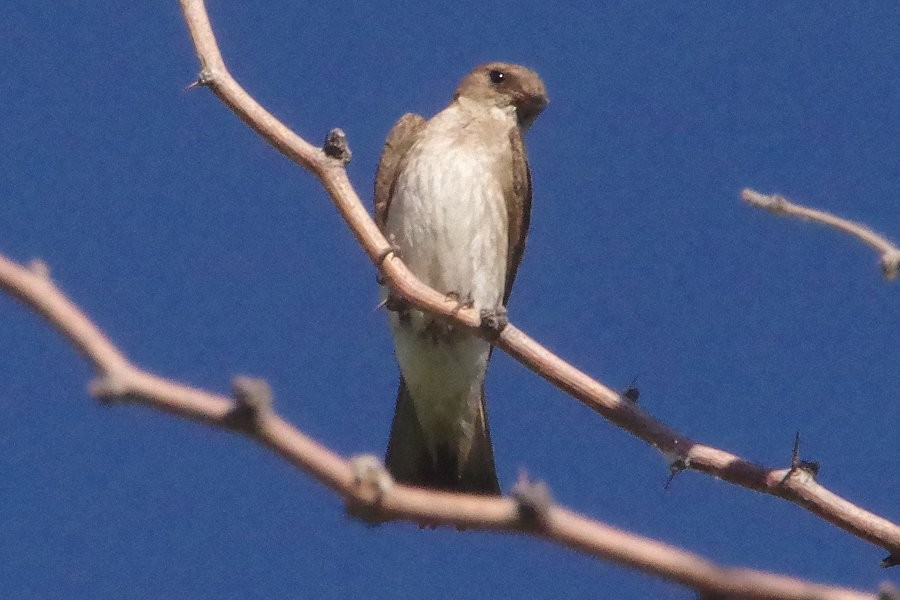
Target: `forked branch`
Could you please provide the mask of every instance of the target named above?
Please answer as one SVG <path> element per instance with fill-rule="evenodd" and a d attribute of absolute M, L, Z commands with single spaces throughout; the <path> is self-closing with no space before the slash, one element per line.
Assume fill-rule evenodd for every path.
<path fill-rule="evenodd" d="M 865 510 L 829 491 L 809 477 L 798 476 L 789 469 L 769 469 L 722 450 L 696 442 L 654 419 L 631 401 L 570 365 L 511 324 L 499 335 L 480 329 L 480 315 L 473 309 L 460 309 L 457 303 L 419 281 L 393 252 L 388 242 L 378 229 L 348 179 L 343 161 L 313 146 L 292 132 L 248 95 L 229 74 L 222 59 L 202 0 L 180 0 L 202 67 L 199 84 L 208 87 L 245 122 L 267 141 L 317 177 L 365 251 L 395 292 L 416 306 L 466 327 L 491 341 L 525 366 L 587 405 L 613 423 L 652 445 L 685 467 L 704 472 L 738 485 L 786 499 L 801 506 L 849 532 L 889 551 L 892 556 L 900 556 L 900 527 L 886 519 Z"/>
<path fill-rule="evenodd" d="M 718 597 L 837 599 L 876 598 L 872 594 L 811 583 L 758 571 L 724 568 L 680 549 L 614 529 L 555 505 L 543 489 L 525 484 L 518 487 L 513 499 L 456 495 L 395 485 L 376 459 L 365 457 L 345 460 L 284 421 L 273 408 L 270 390 L 262 381 L 240 378 L 235 381 L 235 400 L 156 376 L 133 365 L 54 284 L 45 265 L 36 261 L 26 268 L 0 256 L 0 288 L 48 321 L 90 362 L 98 376 L 91 386 L 92 393 L 103 401 L 139 402 L 168 413 L 245 435 L 266 446 L 343 497 L 352 513 L 376 521 L 403 519 L 462 527 L 528 533 L 689 586 Z M 899 546 L 896 526 L 833 496 L 806 477 L 787 469 L 769 471 L 715 448 L 699 445 L 652 419 L 626 398 L 584 375 L 511 326 L 495 341 L 500 347 L 613 422 L 679 459 L 680 463 L 750 487 L 787 497 L 864 538 L 894 551 Z M 331 135 L 324 151 L 305 142 L 267 113 L 226 72 L 201 0 L 182 0 L 182 6 L 201 59 L 202 70 L 199 84 L 210 87 L 240 117 L 276 147 L 318 177 L 368 254 L 397 292 L 419 306 L 479 332 L 480 316 L 471 310 L 456 311 L 457 304 L 419 282 L 393 254 L 348 181 L 343 167 L 349 152 L 340 134 Z"/>
<path fill-rule="evenodd" d="M 706 473 L 741 486 L 789 500 L 841 528 L 889 551 L 893 557 L 900 556 L 900 526 L 861 508 L 831 492 L 809 477 L 787 468 L 771 469 L 758 465 L 726 451 L 696 442 L 656 420 L 623 395 L 593 379 L 556 355 L 510 323 L 499 335 L 480 329 L 480 316 L 475 309 L 460 309 L 457 303 L 419 281 L 395 254 L 371 218 L 347 177 L 344 160 L 313 146 L 292 132 L 248 95 L 229 74 L 222 59 L 202 0 L 181 0 L 182 7 L 202 68 L 199 84 L 208 87 L 245 122 L 267 141 L 317 177 L 367 254 L 396 293 L 420 308 L 466 327 L 489 340 L 528 368 L 593 409 L 611 422 L 659 449 L 676 464 Z"/>

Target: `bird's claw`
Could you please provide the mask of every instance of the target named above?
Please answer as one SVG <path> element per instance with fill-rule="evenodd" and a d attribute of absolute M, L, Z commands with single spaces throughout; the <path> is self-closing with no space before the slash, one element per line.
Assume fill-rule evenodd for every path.
<path fill-rule="evenodd" d="M 508 324 L 508 312 L 506 308 L 501 306 L 491 309 L 484 309 L 480 310 L 481 327 L 497 334 L 501 333 L 505 329 Z"/>

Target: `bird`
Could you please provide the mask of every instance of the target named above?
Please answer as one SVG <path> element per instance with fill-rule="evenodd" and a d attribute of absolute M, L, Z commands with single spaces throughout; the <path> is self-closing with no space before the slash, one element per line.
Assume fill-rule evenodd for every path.
<path fill-rule="evenodd" d="M 461 80 L 448 106 L 429 120 L 409 112 L 399 119 L 387 137 L 376 172 L 374 196 L 375 222 L 403 262 L 421 281 L 467 307 L 502 318 L 523 253 L 530 221 L 532 195 L 530 170 L 522 137 L 549 102 L 543 81 L 533 70 L 516 64 L 493 62 L 476 67 Z M 492 351 L 490 343 L 466 330 L 428 315 L 391 296 L 390 287 L 382 284 L 382 302 L 388 305 L 388 321 L 400 370 L 400 381 L 385 459 L 386 470 L 400 483 L 447 491 L 499 496 L 500 492 L 486 410 L 484 382 Z"/>

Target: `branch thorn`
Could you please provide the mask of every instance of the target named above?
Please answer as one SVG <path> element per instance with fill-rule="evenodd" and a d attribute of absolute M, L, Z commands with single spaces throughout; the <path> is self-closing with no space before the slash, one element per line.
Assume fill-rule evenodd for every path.
<path fill-rule="evenodd" d="M 209 69 L 204 68 L 200 72 L 196 81 L 186 86 L 185 91 L 190 91 L 199 87 L 207 87 L 213 82 L 214 76 L 213 72 Z"/>
<path fill-rule="evenodd" d="M 129 391 L 125 378 L 118 374 L 112 372 L 108 372 L 94 379 L 89 384 L 89 393 L 96 398 L 103 404 L 109 404 L 117 400 L 122 400 L 128 395 Z"/>
<path fill-rule="evenodd" d="M 814 480 L 818 473 L 820 467 L 818 463 L 819 462 L 800 460 L 800 431 L 796 432 L 792 455 L 791 467 L 790 468 L 780 483 L 781 486 L 790 478 L 795 475 L 802 473 L 810 477 Z"/>

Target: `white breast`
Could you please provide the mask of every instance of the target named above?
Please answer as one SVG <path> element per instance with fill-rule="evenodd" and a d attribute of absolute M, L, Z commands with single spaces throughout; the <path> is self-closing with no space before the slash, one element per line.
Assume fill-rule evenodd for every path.
<path fill-rule="evenodd" d="M 501 304 L 504 290 L 508 248 L 508 218 L 499 171 L 508 167 L 509 147 L 508 131 L 516 124 L 508 111 L 482 109 L 473 122 L 472 112 L 456 103 L 432 119 L 416 144 L 409 150 L 405 167 L 395 183 L 386 226 L 387 237 L 398 246 L 404 262 L 422 281 L 441 292 L 458 294 L 460 299 L 473 301 L 475 308 L 496 308 Z M 411 311 L 409 320 L 401 323 L 396 314 L 390 316 L 397 358 L 424 430 L 431 443 L 470 435 L 477 407 L 471 405 L 469 390 L 483 382 L 490 346 L 478 337 L 458 333 L 446 339 L 436 338 L 426 330 L 429 319 L 418 311 Z M 492 135 L 475 135 L 486 128 L 493 131 Z"/>
<path fill-rule="evenodd" d="M 396 182 L 387 222 L 387 233 L 400 248 L 403 260 L 421 280 L 442 292 L 456 292 L 463 298 L 473 300 L 476 307 L 496 307 L 502 300 L 508 248 L 508 218 L 498 171 L 498 157 L 505 151 L 508 157 L 509 143 L 504 135 L 488 137 L 471 132 L 482 123 L 473 122 L 462 128 L 459 122 L 467 117 L 465 111 L 453 105 L 431 120 L 420 140 L 411 149 L 404 169 Z M 498 111 L 498 123 L 491 123 L 492 127 L 502 126 L 505 113 Z M 506 148 L 498 148 L 497 143 L 504 143 Z"/>

